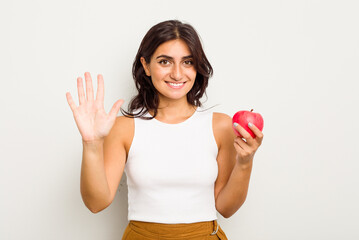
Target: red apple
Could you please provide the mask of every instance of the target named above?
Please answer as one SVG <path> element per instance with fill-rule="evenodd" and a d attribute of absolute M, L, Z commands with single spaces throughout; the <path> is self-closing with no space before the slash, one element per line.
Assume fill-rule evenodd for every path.
<path fill-rule="evenodd" d="M 254 139 L 256 136 L 250 129 L 248 126 L 249 121 L 250 122 L 254 124 L 258 129 L 262 131 L 264 123 L 263 120 L 262 116 L 258 113 L 254 113 L 252 108 L 251 111 L 247 111 L 245 110 L 236 112 L 232 119 L 232 126 L 234 130 L 236 135 L 242 138 L 243 138 L 239 132 L 237 131 L 233 125 L 234 123 L 235 122 L 242 126 Z"/>

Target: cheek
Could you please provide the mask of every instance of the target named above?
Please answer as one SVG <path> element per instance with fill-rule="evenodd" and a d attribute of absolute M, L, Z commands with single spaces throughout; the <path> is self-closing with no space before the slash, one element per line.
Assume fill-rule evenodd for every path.
<path fill-rule="evenodd" d="M 192 80 L 194 83 L 197 73 L 198 72 L 192 69 L 190 70 L 189 70 L 187 74 L 188 78 Z"/>
<path fill-rule="evenodd" d="M 156 79 L 160 80 L 165 76 L 168 74 L 169 70 L 165 68 L 159 68 L 155 67 L 151 69 L 151 75 L 153 80 L 158 80 Z"/>

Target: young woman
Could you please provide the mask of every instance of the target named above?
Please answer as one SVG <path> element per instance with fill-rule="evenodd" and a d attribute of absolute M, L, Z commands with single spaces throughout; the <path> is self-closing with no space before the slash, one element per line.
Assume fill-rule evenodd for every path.
<path fill-rule="evenodd" d="M 90 73 L 85 72 L 86 92 L 85 96 L 82 77 L 77 78 L 79 106 L 75 105 L 70 93 L 65 94 L 83 141 L 83 154 L 81 174 L 81 192 L 84 203 L 94 213 L 101 211 L 111 204 L 114 198 L 124 171 L 127 175 L 129 208 L 128 217 L 129 222 L 122 239 L 173 239 L 228 239 L 217 223 L 216 211 L 227 219 L 239 209 L 246 199 L 254 155 L 263 140 L 263 133 L 254 125 L 249 127 L 257 136 L 253 139 L 250 134 L 239 125 L 235 127 L 244 138 L 236 137 L 232 128 L 231 117 L 225 114 L 203 110 L 200 100 L 204 93 L 213 70 L 203 51 L 199 37 L 193 27 L 176 20 L 160 22 L 149 30 L 142 41 L 133 65 L 133 75 L 138 93 L 131 101 L 127 111 L 122 110 L 124 116 L 116 117 L 124 101 L 118 100 L 107 115 L 104 109 L 104 81 L 102 75 L 97 75 L 98 87 L 95 100 Z"/>

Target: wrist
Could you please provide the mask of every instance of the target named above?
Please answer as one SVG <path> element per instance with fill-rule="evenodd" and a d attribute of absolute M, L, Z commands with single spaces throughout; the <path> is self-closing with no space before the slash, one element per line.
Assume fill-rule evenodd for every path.
<path fill-rule="evenodd" d="M 247 170 L 252 168 L 253 163 L 253 159 L 250 160 L 244 163 L 242 162 L 236 161 L 236 163 L 235 167 L 241 170 Z"/>
<path fill-rule="evenodd" d="M 86 147 L 90 147 L 103 146 L 104 140 L 105 139 L 98 139 L 90 140 L 86 140 L 82 139 L 83 146 Z"/>
<path fill-rule="evenodd" d="M 104 142 L 105 137 L 101 137 L 103 138 L 92 138 L 86 139 L 82 138 L 82 142 L 86 144 L 91 144 Z"/>

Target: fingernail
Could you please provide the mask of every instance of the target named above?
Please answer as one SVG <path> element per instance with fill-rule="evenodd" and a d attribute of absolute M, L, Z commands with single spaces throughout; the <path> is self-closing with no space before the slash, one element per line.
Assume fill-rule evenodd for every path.
<path fill-rule="evenodd" d="M 235 126 L 233 127 L 237 127 L 239 124 L 235 122 L 233 125 Z"/>
<path fill-rule="evenodd" d="M 249 122 L 248 125 L 250 127 L 254 126 L 253 125 L 253 124 Z"/>

